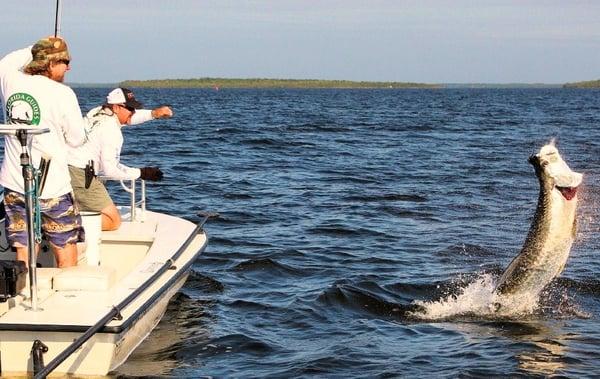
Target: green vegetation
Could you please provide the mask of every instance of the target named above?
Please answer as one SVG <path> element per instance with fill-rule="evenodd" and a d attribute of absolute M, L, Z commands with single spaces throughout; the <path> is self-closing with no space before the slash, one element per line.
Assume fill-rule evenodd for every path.
<path fill-rule="evenodd" d="M 600 88 L 600 78 L 599 80 L 583 81 L 579 82 L 567 83 L 563 85 L 563 88 Z"/>
<path fill-rule="evenodd" d="M 216 88 L 320 88 L 343 89 L 387 89 L 391 88 L 402 89 L 420 88 L 449 89 L 485 89 L 490 88 L 495 89 L 510 88 L 600 88 L 600 80 L 596 80 L 562 84 L 530 83 L 443 83 L 435 84 L 404 82 L 379 82 L 336 80 L 296 79 L 267 79 L 261 78 L 241 79 L 219 78 L 198 78 L 194 79 L 173 79 L 151 80 L 129 80 L 118 83 L 68 83 L 73 88 L 82 87 L 106 88 L 119 86 L 137 88 Z"/>
<path fill-rule="evenodd" d="M 394 82 L 373 82 L 338 80 L 317 80 L 309 79 L 305 80 L 287 79 L 236 79 L 214 78 L 199 78 L 195 79 L 175 79 L 153 80 L 130 80 L 122 82 L 118 85 L 125 87 L 179 88 L 287 88 L 342 88 L 346 89 L 359 88 L 442 88 L 441 85 L 418 83 Z"/>
<path fill-rule="evenodd" d="M 526 89 L 557 88 L 561 88 L 563 85 L 559 84 L 531 83 L 447 83 L 442 85 L 444 88 L 467 89 Z"/>

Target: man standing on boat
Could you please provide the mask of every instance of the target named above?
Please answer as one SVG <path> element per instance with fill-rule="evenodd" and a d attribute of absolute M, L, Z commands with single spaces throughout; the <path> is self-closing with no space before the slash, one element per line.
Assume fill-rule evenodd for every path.
<path fill-rule="evenodd" d="M 142 104 L 135 99 L 133 92 L 125 88 L 116 88 L 108 94 L 105 104 L 90 110 L 87 114 L 88 123 L 87 128 L 87 140 L 82 146 L 69 149 L 68 156 L 69 170 L 76 200 L 83 211 L 93 211 L 101 213 L 102 221 L 102 230 L 117 230 L 121 223 L 120 214 L 104 185 L 93 173 L 97 173 L 115 179 L 135 179 L 140 178 L 144 180 L 157 181 L 162 180 L 163 172 L 157 167 L 132 168 L 120 163 L 120 155 L 123 143 L 122 126 L 142 123 L 154 119 L 171 117 L 173 113 L 170 107 L 164 106 L 156 108 L 152 110 L 142 109 Z"/>
<path fill-rule="evenodd" d="M 62 83 L 69 68 L 71 58 L 65 40 L 55 37 L 48 37 L 38 41 L 35 45 L 10 53 L 0 60 L 0 87 L 6 123 L 48 128 L 51 132 L 31 137 L 31 157 L 33 165 L 37 167 L 43 157 L 50 160 L 49 171 L 40 199 L 42 232 L 52 248 L 59 267 L 75 266 L 77 262 L 76 243 L 84 240 L 79 211 L 74 202 L 66 158 L 67 146 L 77 146 L 83 143 L 85 136 L 85 123 L 74 91 Z M 22 150 L 21 144 L 15 136 L 5 136 L 4 157 L 0 173 L 0 183 L 4 188 L 4 199 L 6 210 L 6 226 L 8 242 L 17 250 L 17 260 L 28 262 L 26 214 L 24 192 L 24 183 L 20 158 Z"/>

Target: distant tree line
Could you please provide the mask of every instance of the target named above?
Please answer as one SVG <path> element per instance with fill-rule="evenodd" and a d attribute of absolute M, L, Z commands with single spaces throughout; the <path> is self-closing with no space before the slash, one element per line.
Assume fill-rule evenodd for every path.
<path fill-rule="evenodd" d="M 175 88 L 335 88 L 342 89 L 365 88 L 442 88 L 442 85 L 421 83 L 403 82 L 379 82 L 336 80 L 296 79 L 265 79 L 259 78 L 247 79 L 205 78 L 199 78 L 195 79 L 174 79 L 152 80 L 128 80 L 120 83 L 120 86 L 127 87 Z"/>
<path fill-rule="evenodd" d="M 600 88 L 600 80 L 593 80 L 589 81 L 583 81 L 579 82 L 567 83 L 562 86 L 565 88 Z"/>

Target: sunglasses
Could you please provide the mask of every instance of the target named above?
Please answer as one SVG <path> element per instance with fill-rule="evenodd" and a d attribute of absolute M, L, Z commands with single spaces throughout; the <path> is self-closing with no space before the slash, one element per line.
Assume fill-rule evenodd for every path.
<path fill-rule="evenodd" d="M 123 105 L 119 105 L 123 108 L 124 108 L 133 114 L 133 112 L 134 114 L 136 110 L 135 108 Z"/>
<path fill-rule="evenodd" d="M 63 63 L 68 66 L 69 64 L 70 66 L 70 60 L 66 59 L 61 59 L 56 61 L 58 62 L 56 63 Z"/>

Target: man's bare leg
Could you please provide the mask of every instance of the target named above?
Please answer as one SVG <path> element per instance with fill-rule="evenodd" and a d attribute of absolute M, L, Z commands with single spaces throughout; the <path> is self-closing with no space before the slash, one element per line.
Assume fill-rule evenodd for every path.
<path fill-rule="evenodd" d="M 115 230 L 119 228 L 121 224 L 121 219 L 120 214 L 114 203 L 113 203 L 101 210 L 102 218 L 102 231 L 110 231 Z"/>
<path fill-rule="evenodd" d="M 27 267 L 29 267 L 28 247 L 16 247 L 16 260 L 24 261 L 25 262 Z"/>
<path fill-rule="evenodd" d="M 70 244 L 66 244 L 64 248 L 60 248 L 51 244 L 57 263 L 57 267 L 68 267 L 77 265 L 77 250 L 75 242 Z M 28 268 L 29 266 L 28 247 L 16 247 L 17 252 L 16 259 L 26 262 Z"/>
<path fill-rule="evenodd" d="M 23 247 L 17 246 L 16 249 L 16 260 L 24 261 L 25 262 L 27 267 L 29 267 L 28 247 Z M 36 254 L 40 253 L 39 252 L 39 245 L 36 245 Z"/>
<path fill-rule="evenodd" d="M 75 243 L 66 244 L 64 248 L 60 248 L 52 244 L 51 244 L 57 263 L 57 267 L 69 267 L 77 265 L 77 248 Z"/>

